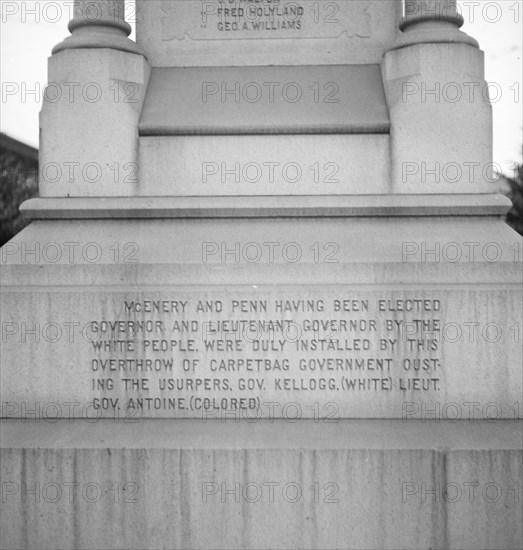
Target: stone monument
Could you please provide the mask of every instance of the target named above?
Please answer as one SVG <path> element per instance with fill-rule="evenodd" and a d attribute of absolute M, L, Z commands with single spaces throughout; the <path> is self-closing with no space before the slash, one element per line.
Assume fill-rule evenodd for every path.
<path fill-rule="evenodd" d="M 137 42 L 130 40 L 123 0 L 76 1 L 70 36 L 53 49 L 40 123 L 40 197 L 22 205 L 33 222 L 2 249 L 2 461 L 2 548 L 520 548 L 522 536 L 520 491 L 522 470 L 521 399 L 521 239 L 501 219 L 510 206 L 506 198 L 493 194 L 491 106 L 484 93 L 483 53 L 474 39 L 462 32 L 455 1 L 402 0 L 137 0 Z"/>

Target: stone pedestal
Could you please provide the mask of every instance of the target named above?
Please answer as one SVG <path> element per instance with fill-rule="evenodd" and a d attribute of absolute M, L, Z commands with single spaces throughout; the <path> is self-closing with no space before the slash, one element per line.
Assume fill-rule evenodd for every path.
<path fill-rule="evenodd" d="M 521 328 L 522 324 L 521 240 L 502 220 L 510 201 L 491 193 L 491 109 L 481 94 L 455 102 L 453 92 L 484 86 L 483 57 L 474 40 L 461 32 L 453 1 L 438 13 L 439 2 L 407 2 L 403 20 L 401 2 L 306 2 L 236 7 L 192 2 L 138 2 L 137 45 L 128 39 L 121 2 L 100 2 L 98 19 L 79 2 L 68 39 L 56 47 L 50 61 L 50 78 L 61 89 L 74 79 L 75 102 L 65 97 L 45 105 L 41 119 L 41 196 L 22 205 L 33 222 L 2 249 L 2 548 L 519 548 L 521 544 Z"/>
<path fill-rule="evenodd" d="M 522 535 L 520 517 L 521 427 L 513 422 L 430 422 L 391 420 L 341 420 L 337 423 L 306 421 L 294 424 L 281 420 L 253 423 L 152 420 L 116 424 L 110 420 L 87 425 L 85 421 L 38 424 L 11 420 L 3 426 L 6 458 L 2 460 L 2 479 L 15 480 L 6 485 L 1 546 L 12 548 L 206 548 L 333 548 L 337 549 L 386 548 L 518 548 Z M 23 496 L 22 480 L 34 493 Z"/>

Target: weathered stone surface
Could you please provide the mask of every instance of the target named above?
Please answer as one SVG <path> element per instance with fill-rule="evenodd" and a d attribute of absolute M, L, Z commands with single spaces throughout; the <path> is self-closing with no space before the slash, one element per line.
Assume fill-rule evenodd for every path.
<path fill-rule="evenodd" d="M 141 135 L 280 133 L 287 134 L 314 133 L 389 133 L 389 116 L 382 81 L 380 65 L 364 65 L 288 67 L 239 67 L 169 68 L 153 69 L 146 101 L 139 126 Z"/>
<path fill-rule="evenodd" d="M 387 52 L 382 63 L 383 78 L 391 120 L 391 140 L 392 188 L 395 193 L 492 193 L 498 180 L 492 160 L 492 114 L 488 86 L 484 78 L 484 58 L 481 50 L 465 44 L 418 44 Z"/>
<path fill-rule="evenodd" d="M 522 533 L 520 489 L 522 481 L 521 426 L 513 422 L 461 422 L 341 421 L 337 423 L 313 422 L 247 422 L 143 421 L 135 422 L 9 422 L 3 423 L 1 472 L 3 484 L 1 547 L 6 549 L 131 548 L 301 548 L 399 548 L 520 549 Z"/>
<path fill-rule="evenodd" d="M 73 36 L 58 46 L 50 63 L 50 86 L 42 114 L 41 198 L 26 205 L 37 219 L 2 249 L 1 463 L 3 548 L 520 548 L 522 539 L 520 487 L 522 482 L 521 381 L 521 239 L 500 221 L 507 204 L 493 197 L 490 103 L 485 91 L 482 51 L 448 19 L 423 21 L 411 9 L 434 9 L 443 2 L 419 0 L 407 4 L 403 36 L 397 29 L 403 2 L 283 0 L 242 2 L 138 0 L 138 48 L 128 39 L 122 1 L 102 0 L 101 21 L 80 19 L 88 2 L 76 3 Z M 253 101 L 251 93 L 269 81 L 283 89 L 288 79 L 309 96 L 293 104 L 291 88 L 281 103 Z M 339 86 L 339 103 L 322 101 L 330 96 Z M 445 2 L 445 9 L 455 16 L 455 1 Z"/>
<path fill-rule="evenodd" d="M 138 123 L 146 91 L 150 70 L 143 56 L 107 48 L 95 49 L 81 49 L 64 50 L 49 59 L 49 85 L 44 95 L 42 111 L 40 117 L 41 137 L 40 152 L 40 195 L 44 197 L 97 196 L 129 196 L 134 195 L 138 180 Z"/>
<path fill-rule="evenodd" d="M 139 137 L 140 179 L 135 193 L 142 196 L 271 195 L 350 195 L 386 193 L 389 188 L 390 163 L 389 136 L 385 134 L 330 134 L 326 135 L 270 135 L 210 136 L 179 136 Z M 369 178 L 369 158 L 372 171 Z"/>
<path fill-rule="evenodd" d="M 384 52 L 391 47 L 398 33 L 397 26 L 401 17 L 401 2 L 392 2 L 354 0 L 337 2 L 302 0 L 295 2 L 281 0 L 229 5 L 214 1 L 177 0 L 173 1 L 146 0 L 137 2 L 137 40 L 153 66 L 158 67 L 265 65 L 354 64 L 379 63 Z M 218 11 L 236 7 L 236 12 Z"/>
<path fill-rule="evenodd" d="M 68 49 L 81 49 L 102 48 L 111 49 L 143 55 L 142 51 L 133 40 L 127 38 L 131 31 L 131 27 L 125 20 L 125 0 L 116 0 L 92 2 L 91 0 L 77 0 L 74 4 L 74 15 L 68 26 L 72 35 L 53 48 L 53 54 Z"/>
<path fill-rule="evenodd" d="M 502 195 L 416 195 L 365 195 L 343 196 L 322 195 L 312 196 L 244 196 L 226 197 L 220 196 L 198 197 L 119 197 L 30 199 L 23 204 L 21 210 L 32 219 L 100 219 L 123 218 L 143 219 L 228 218 L 274 218 L 377 217 L 406 216 L 413 217 L 462 216 L 466 217 L 485 216 L 503 217 L 511 206 L 510 200 Z"/>
<path fill-rule="evenodd" d="M 520 416 L 521 380 L 518 373 L 521 360 L 520 330 L 522 325 L 520 241 L 503 225 L 474 218 L 448 219 L 399 218 L 243 219 L 101 221 L 77 220 L 65 243 L 57 243 L 55 231 L 72 225 L 70 221 L 36 222 L 4 250 L 3 286 L 3 309 L 10 313 L 4 324 L 2 396 L 6 416 L 17 417 L 37 405 L 43 415 L 52 413 L 48 403 L 76 403 L 76 414 L 133 415 L 157 417 L 214 417 L 229 413 L 261 416 L 290 414 L 350 417 L 420 417 L 433 411 L 442 416 L 483 416 L 511 418 Z M 288 411 L 290 402 L 299 412 Z M 174 243 L 172 235 L 184 235 Z"/>

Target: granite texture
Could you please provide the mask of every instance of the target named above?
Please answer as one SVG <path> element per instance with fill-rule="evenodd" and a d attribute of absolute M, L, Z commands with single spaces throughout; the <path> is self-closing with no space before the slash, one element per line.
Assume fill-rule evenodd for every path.
<path fill-rule="evenodd" d="M 521 274 L 520 239 L 496 218 L 474 217 L 400 217 L 237 218 L 35 221 L 3 249 L 2 299 L 5 312 L 2 357 L 2 397 L 7 417 L 20 417 L 37 406 L 49 413 L 49 403 L 76 403 L 77 415 L 93 409 L 108 417 L 117 414 L 162 417 L 216 417 L 228 412 L 270 414 L 269 402 L 279 403 L 275 415 L 290 414 L 289 403 L 295 403 L 303 416 L 314 416 L 316 404 L 324 415 L 365 418 L 421 416 L 437 409 L 442 416 L 468 415 L 467 403 L 475 403 L 473 415 L 514 419 L 521 414 Z M 222 324 L 215 335 L 213 322 L 284 321 L 287 327 L 266 326 L 261 333 Z M 161 303 L 160 310 L 146 304 Z M 416 306 L 411 300 L 428 301 Z"/>
<path fill-rule="evenodd" d="M 386 194 L 390 188 L 390 142 L 388 134 L 364 134 L 282 135 L 270 135 L 140 136 L 139 143 L 140 180 L 136 188 L 136 196 L 208 196 L 261 195 L 268 196 L 301 195 Z M 372 174 L 369 178 L 369 159 L 372 159 Z"/>
<path fill-rule="evenodd" d="M 399 32 L 397 28 L 401 17 L 401 1 L 383 2 L 379 0 L 352 0 L 348 2 L 333 2 L 306 0 L 298 2 L 279 2 L 254 5 L 254 9 L 278 8 L 279 13 L 263 11 L 250 14 L 246 4 L 244 14 L 218 12 L 219 2 L 194 2 L 190 0 L 178 0 L 174 2 L 154 0 L 137 0 L 137 42 L 145 52 L 153 67 L 236 66 L 264 65 L 355 64 L 379 63 L 384 52 L 392 47 Z M 300 8 L 300 14 L 280 11 L 290 7 Z M 237 30 L 233 30 L 233 22 L 238 24 Z"/>
<path fill-rule="evenodd" d="M 371 65 L 310 66 L 292 67 L 235 67 L 153 68 L 147 96 L 139 126 L 141 135 L 212 134 L 249 134 L 352 133 L 388 133 L 390 124 L 379 64 Z"/>
<path fill-rule="evenodd" d="M 449 548 L 462 549 L 521 548 L 521 502 L 518 491 L 522 481 L 521 426 L 513 422 L 435 423 L 380 421 L 341 421 L 335 424 L 310 422 L 273 422 L 247 423 L 142 421 L 136 423 L 78 422 L 41 423 L 8 421 L 2 425 L 1 469 L 3 484 L 1 547 L 6 549 L 133 548 L 227 548 L 412 549 Z"/>

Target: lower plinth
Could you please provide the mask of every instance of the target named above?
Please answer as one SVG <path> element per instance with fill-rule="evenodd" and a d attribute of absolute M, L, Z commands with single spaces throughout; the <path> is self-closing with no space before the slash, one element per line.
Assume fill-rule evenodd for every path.
<path fill-rule="evenodd" d="M 210 548 L 482 549 L 522 547 L 522 435 L 521 426 L 521 239 L 501 220 L 507 208 L 506 199 L 484 195 L 364 197 L 232 197 L 35 199 L 24 206 L 35 220 L 2 249 L 1 291 L 4 335 L 1 364 L 2 548 Z M 233 350 L 207 347 L 206 341 L 227 342 L 226 332 L 203 331 L 204 322 L 289 319 L 303 330 L 298 347 L 293 335 L 235 336 Z M 138 368 L 146 360 L 174 361 L 167 373 Z M 253 400 L 262 416 L 233 408 L 233 399 Z M 249 370 L 246 360 L 267 359 L 273 370 Z M 304 254 L 299 261 L 289 261 L 289 243 Z M 231 359 L 238 369 L 224 372 L 213 367 Z M 317 334 L 308 330 L 314 320 L 328 324 Z M 322 350 L 312 345 L 320 340 L 333 340 L 333 347 Z M 174 348 L 155 348 L 155 341 L 175 342 Z M 264 254 L 253 263 L 251 254 L 258 246 Z M 188 381 L 211 380 L 209 388 Z M 274 246 L 275 258 L 267 254 L 267 242 Z M 287 360 L 287 371 L 274 368 Z"/>
<path fill-rule="evenodd" d="M 78 418 L 100 414 L 108 418 L 221 418 L 236 411 L 252 415 L 353 418 L 423 418 L 426 412 L 437 409 L 442 418 L 511 419 L 521 415 L 521 332 L 523 307 L 521 289 L 521 240 L 501 219 L 507 200 L 496 196 L 325 197 L 317 201 L 309 197 L 262 197 L 159 199 L 38 199 L 25 206 L 37 218 L 2 249 L 1 293 L 4 328 L 0 395 L 4 418 L 25 418 L 29 410 L 44 418 L 73 409 Z"/>
<path fill-rule="evenodd" d="M 2 423 L 2 548 L 90 549 L 97 548 L 209 548 L 279 548 L 416 549 L 455 548 L 465 549 L 520 548 L 523 534 L 521 521 L 522 445 L 521 421 L 465 422 L 380 420 L 298 421 L 251 421 L 143 420 L 131 422 L 64 420 L 49 422 L 9 420 Z"/>

